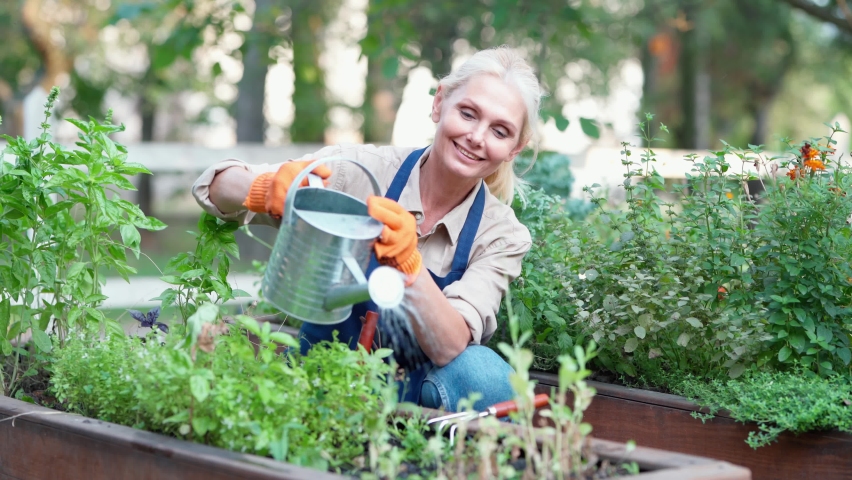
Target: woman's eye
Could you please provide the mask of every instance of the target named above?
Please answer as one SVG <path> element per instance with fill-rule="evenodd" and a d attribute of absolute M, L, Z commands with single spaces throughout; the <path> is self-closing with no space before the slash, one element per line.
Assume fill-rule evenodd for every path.
<path fill-rule="evenodd" d="M 499 138 L 506 138 L 507 136 L 506 132 L 500 129 L 494 129 L 495 135 Z"/>
<path fill-rule="evenodd" d="M 472 114 L 469 112 L 465 110 L 461 110 L 461 113 L 462 117 L 466 119 L 470 119 L 474 118 Z"/>

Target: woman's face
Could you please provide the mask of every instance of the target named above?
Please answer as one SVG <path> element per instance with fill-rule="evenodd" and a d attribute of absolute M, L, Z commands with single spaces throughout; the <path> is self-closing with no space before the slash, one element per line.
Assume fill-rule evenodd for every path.
<path fill-rule="evenodd" d="M 435 157 L 451 172 L 463 178 L 484 178 L 495 172 L 502 163 L 513 160 L 523 147 L 520 137 L 526 115 L 526 109 L 519 90 L 495 76 L 485 74 L 473 77 L 446 98 L 440 85 L 433 101 L 432 120 L 438 124 L 430 157 Z"/>

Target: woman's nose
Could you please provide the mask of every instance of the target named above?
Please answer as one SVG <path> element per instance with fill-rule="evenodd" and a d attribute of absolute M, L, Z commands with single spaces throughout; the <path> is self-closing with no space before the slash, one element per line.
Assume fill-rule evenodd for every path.
<path fill-rule="evenodd" d="M 483 143 L 484 135 L 484 129 L 477 127 L 471 130 L 468 134 L 468 140 L 474 145 L 479 145 Z"/>

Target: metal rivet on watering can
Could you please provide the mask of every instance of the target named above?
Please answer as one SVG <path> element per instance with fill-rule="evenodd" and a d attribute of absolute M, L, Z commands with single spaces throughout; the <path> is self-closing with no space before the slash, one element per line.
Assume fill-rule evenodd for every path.
<path fill-rule="evenodd" d="M 367 174 L 376 196 L 382 194 L 376 179 L 368 169 L 356 161 L 342 158 L 326 158 L 313 163 L 294 178 L 285 200 L 281 225 L 262 283 L 262 293 L 267 301 L 288 315 L 309 323 L 324 324 L 335 324 L 346 320 L 351 313 L 352 305 L 373 298 L 383 307 L 392 308 L 402 301 L 404 283 L 401 274 L 391 267 L 377 268 L 368 281 L 363 274 L 369 263 L 373 243 L 383 230 L 383 224 L 369 216 L 366 203 L 348 194 L 323 188 L 322 183 L 311 181 L 308 187 L 297 187 L 319 165 L 336 161 L 348 161 L 356 164 Z"/>

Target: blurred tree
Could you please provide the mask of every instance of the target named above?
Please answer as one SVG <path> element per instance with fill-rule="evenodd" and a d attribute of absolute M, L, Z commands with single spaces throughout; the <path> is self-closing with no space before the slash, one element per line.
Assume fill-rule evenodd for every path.
<path fill-rule="evenodd" d="M 269 53 L 271 37 L 270 33 L 274 28 L 273 6 L 271 0 L 256 0 L 254 14 L 250 31 L 246 33 L 242 49 L 243 73 L 238 85 L 238 93 L 234 108 L 235 113 L 237 142 L 250 142 L 263 143 L 265 138 L 265 131 L 266 125 L 264 113 L 266 78 L 270 64 Z"/>
<path fill-rule="evenodd" d="M 368 59 L 368 89 L 364 107 L 364 141 L 389 142 L 395 113 L 409 71 L 418 66 L 427 66 L 436 77 L 449 74 L 454 56 L 497 45 L 507 43 L 525 50 L 529 59 L 537 68 L 542 83 L 554 94 L 545 98 L 541 117 L 546 121 L 552 119 L 561 131 L 568 127 L 569 120 L 563 113 L 563 106 L 569 100 L 558 90 L 565 82 L 566 67 L 572 63 L 582 69 L 582 79 L 577 80 L 585 93 L 604 93 L 613 67 L 626 57 L 627 51 L 618 44 L 606 41 L 627 33 L 619 21 L 629 19 L 633 12 L 632 1 L 613 9 L 593 1 L 567 2 L 563 0 L 481 0 L 473 2 L 455 2 L 447 0 L 413 3 L 406 0 L 372 0 L 368 8 L 368 33 L 361 42 L 362 52 Z M 598 127 L 593 120 L 580 115 L 581 126 L 588 135 L 597 136 Z"/>
<path fill-rule="evenodd" d="M 773 0 L 753 0 L 749 2 L 730 0 L 703 2 L 696 0 L 648 0 L 640 17 L 651 26 L 642 32 L 642 53 L 646 82 L 644 89 L 643 110 L 657 113 L 657 120 L 669 125 L 672 133 L 669 146 L 676 148 L 702 149 L 711 147 L 709 139 L 724 138 L 736 144 L 761 144 L 767 141 L 769 113 L 782 88 L 785 75 L 795 66 L 796 50 L 791 30 L 792 18 L 790 8 Z"/>
<path fill-rule="evenodd" d="M 85 51 L 97 41 L 98 31 L 93 25 L 102 14 L 93 1 L 55 0 L 23 0 L 0 3 L 0 42 L 4 47 L 0 52 L 0 115 L 7 115 L 2 131 L 16 135 L 22 133 L 22 119 L 18 110 L 22 99 L 38 85 L 47 93 L 55 85 L 64 85 L 69 76 L 73 80 L 73 64 L 76 56 Z M 63 92 L 63 101 L 74 97 Z"/>
<path fill-rule="evenodd" d="M 290 128 L 290 137 L 293 142 L 323 143 L 325 130 L 328 125 L 328 116 L 329 102 L 326 91 L 324 73 L 320 60 L 323 49 L 325 28 L 340 8 L 340 0 L 294 0 L 292 4 L 292 14 L 289 33 L 293 52 L 294 89 L 293 100 L 295 110 L 293 123 Z"/>
<path fill-rule="evenodd" d="M 852 34 L 852 8 L 847 0 L 835 0 L 819 1 L 815 2 L 810 0 L 782 0 L 790 5 L 806 13 L 819 20 L 830 24 L 847 34 Z"/>

